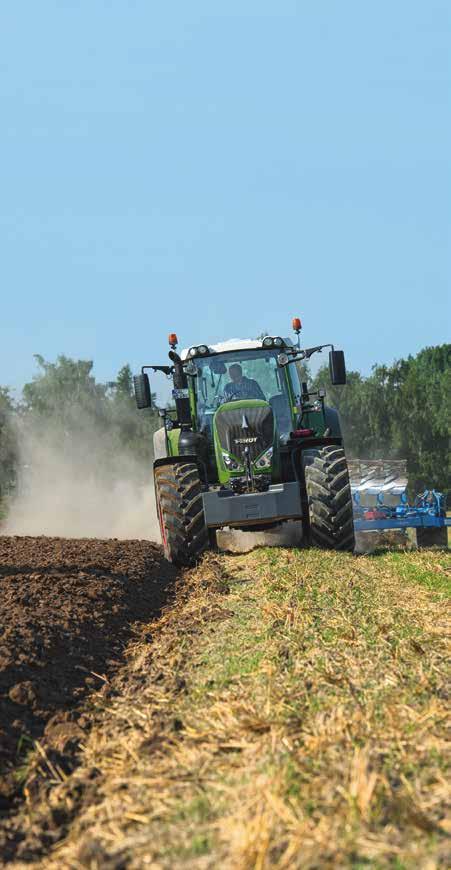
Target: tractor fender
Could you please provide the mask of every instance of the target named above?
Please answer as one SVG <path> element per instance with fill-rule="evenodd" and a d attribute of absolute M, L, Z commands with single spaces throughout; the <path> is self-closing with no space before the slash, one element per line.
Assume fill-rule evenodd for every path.
<path fill-rule="evenodd" d="M 201 480 L 204 485 L 208 486 L 208 477 L 207 466 L 198 455 L 192 454 L 180 454 L 173 456 L 166 456 L 155 459 L 153 466 L 154 471 L 158 468 L 164 466 L 169 466 L 182 463 L 191 463 L 196 465 L 199 471 L 199 475 Z"/>
<path fill-rule="evenodd" d="M 178 455 L 174 456 L 166 456 L 155 459 L 153 466 L 155 468 L 153 469 L 167 465 L 172 465 L 182 463 L 191 463 L 199 465 L 198 457 L 194 455 Z"/>

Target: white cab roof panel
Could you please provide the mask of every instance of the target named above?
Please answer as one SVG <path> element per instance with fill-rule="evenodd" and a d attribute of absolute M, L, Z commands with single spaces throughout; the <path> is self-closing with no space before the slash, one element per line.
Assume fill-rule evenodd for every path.
<path fill-rule="evenodd" d="M 234 338 L 208 346 L 210 351 L 216 353 L 238 350 L 251 350 L 262 347 L 262 339 L 242 339 Z M 186 348 L 182 350 L 180 355 L 182 360 L 186 359 L 188 354 L 189 348 Z M 285 345 L 289 346 L 293 346 L 293 341 L 289 338 L 284 338 Z"/>

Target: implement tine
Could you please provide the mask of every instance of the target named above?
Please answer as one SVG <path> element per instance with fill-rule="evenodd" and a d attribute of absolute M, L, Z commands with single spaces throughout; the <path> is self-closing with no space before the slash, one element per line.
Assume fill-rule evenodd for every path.
<path fill-rule="evenodd" d="M 376 496 L 380 493 L 398 498 L 407 490 L 407 460 L 365 459 L 348 460 L 351 489 L 353 493 L 358 492 L 362 495 Z"/>

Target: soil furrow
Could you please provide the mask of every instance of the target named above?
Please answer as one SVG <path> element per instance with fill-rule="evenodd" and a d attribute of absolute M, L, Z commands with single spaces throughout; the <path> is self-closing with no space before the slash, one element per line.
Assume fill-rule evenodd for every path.
<path fill-rule="evenodd" d="M 18 854 L 24 833 L 14 819 L 30 789 L 30 769 L 37 750 L 45 754 L 45 763 L 54 777 L 65 777 L 75 765 L 78 746 L 85 736 L 90 720 L 83 714 L 83 701 L 88 692 L 107 697 L 113 691 L 110 679 L 121 664 L 125 647 L 137 623 L 149 621 L 160 611 L 176 572 L 162 558 L 160 548 L 147 541 L 134 541 L 17 537 L 0 537 L 0 852 L 6 862 Z"/>

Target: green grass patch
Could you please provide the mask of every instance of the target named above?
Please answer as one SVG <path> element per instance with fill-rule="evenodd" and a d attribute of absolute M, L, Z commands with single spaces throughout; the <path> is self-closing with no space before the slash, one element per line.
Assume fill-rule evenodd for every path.
<path fill-rule="evenodd" d="M 400 578 L 408 583 L 418 583 L 425 586 L 428 590 L 441 593 L 447 597 L 451 597 L 451 558 L 448 553 L 436 553 L 432 551 L 408 553 L 396 552 L 385 554 L 380 558 L 383 563 L 390 565 Z"/>

